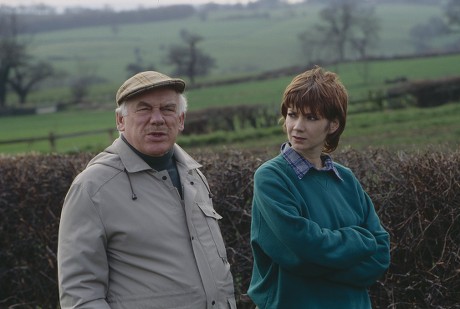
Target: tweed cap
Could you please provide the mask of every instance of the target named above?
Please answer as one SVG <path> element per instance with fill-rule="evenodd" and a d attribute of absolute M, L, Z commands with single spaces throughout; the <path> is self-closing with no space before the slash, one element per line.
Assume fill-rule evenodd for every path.
<path fill-rule="evenodd" d="M 118 90 L 116 96 L 116 101 L 119 106 L 122 103 L 127 99 L 133 96 L 154 88 L 164 87 L 168 87 L 172 88 L 182 94 L 185 89 L 185 83 L 182 79 L 172 78 L 164 74 L 154 71 L 144 71 L 146 72 L 141 72 L 133 76 L 124 82 L 122 86 Z"/>

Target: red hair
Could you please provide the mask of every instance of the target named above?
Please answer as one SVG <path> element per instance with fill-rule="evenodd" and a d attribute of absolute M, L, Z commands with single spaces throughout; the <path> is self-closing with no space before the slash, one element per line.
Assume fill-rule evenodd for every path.
<path fill-rule="evenodd" d="M 348 100 L 348 94 L 346 89 L 339 79 L 338 75 L 332 72 L 324 71 L 320 66 L 315 66 L 314 68 L 296 76 L 286 88 L 282 98 L 281 109 L 283 127 L 285 130 L 285 122 L 288 108 L 292 108 L 301 111 L 305 111 L 308 107 L 311 113 L 320 116 L 329 120 L 337 120 L 339 124 L 338 128 L 335 132 L 327 135 L 323 151 L 329 153 L 333 151 L 337 148 L 341 135 L 345 129 Z"/>

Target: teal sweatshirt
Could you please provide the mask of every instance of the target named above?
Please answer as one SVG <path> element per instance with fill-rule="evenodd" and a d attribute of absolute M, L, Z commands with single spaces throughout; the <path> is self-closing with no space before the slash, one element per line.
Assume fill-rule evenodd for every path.
<path fill-rule="evenodd" d="M 293 169 L 281 154 L 258 167 L 254 177 L 254 191 L 251 230 L 251 243 L 254 260 L 253 272 L 248 294 L 260 309 L 351 309 L 372 308 L 367 289 L 380 278 L 389 266 L 390 259 L 388 234 L 381 225 L 372 202 L 350 169 L 333 162 L 342 179 L 330 171 L 321 171 L 311 168 L 302 179 L 298 178 Z"/>

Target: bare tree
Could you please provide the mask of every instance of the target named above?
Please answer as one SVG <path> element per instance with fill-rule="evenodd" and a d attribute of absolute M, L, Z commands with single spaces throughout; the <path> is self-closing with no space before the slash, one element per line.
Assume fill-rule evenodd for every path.
<path fill-rule="evenodd" d="M 445 14 L 448 20 L 448 25 L 449 25 L 453 27 L 455 26 L 459 27 L 460 25 L 460 0 L 451 0 L 446 4 L 445 9 Z"/>
<path fill-rule="evenodd" d="M 155 70 L 155 66 L 153 64 L 145 65 L 141 50 L 139 47 L 135 47 L 134 50 L 135 61 L 131 63 L 128 64 L 125 68 L 125 69 L 128 73 L 129 76 L 135 75 L 139 72 L 144 71 Z"/>
<path fill-rule="evenodd" d="M 84 61 L 78 58 L 76 65 L 77 65 L 77 72 L 73 78 L 70 83 L 70 88 L 72 95 L 72 100 L 75 104 L 84 102 L 89 93 L 90 87 L 93 84 L 97 81 L 96 73 L 97 71 L 97 67 L 90 63 Z"/>
<path fill-rule="evenodd" d="M 20 104 L 25 104 L 27 96 L 38 84 L 42 82 L 46 79 L 52 77 L 55 73 L 53 68 L 50 63 L 42 61 L 36 63 L 30 64 L 24 64 L 17 66 L 12 69 L 12 76 L 8 79 L 8 83 L 15 93 L 18 95 Z"/>
<path fill-rule="evenodd" d="M 353 35 L 350 39 L 350 43 L 352 47 L 358 54 L 360 59 L 364 60 L 368 58 L 368 48 L 377 46 L 379 39 L 380 23 L 375 18 L 373 14 L 365 14 L 359 17 L 356 21 L 356 28 Z"/>
<path fill-rule="evenodd" d="M 410 33 L 411 40 L 414 47 L 416 53 L 421 53 L 426 52 L 432 49 L 432 44 L 433 40 L 438 38 L 449 33 L 450 29 L 443 19 L 439 17 L 431 17 L 430 19 L 423 23 L 418 24 L 411 28 Z"/>
<path fill-rule="evenodd" d="M 335 54 L 331 53 L 327 47 L 327 44 L 322 36 L 318 35 L 316 29 L 310 29 L 304 32 L 303 32 L 298 35 L 301 45 L 301 54 L 304 63 L 309 64 L 313 63 L 318 64 L 331 58 L 332 59 Z"/>
<path fill-rule="evenodd" d="M 35 61 L 33 56 L 28 51 L 31 42 L 23 36 L 19 36 L 20 30 L 19 28 L 20 24 L 17 19 L 17 15 L 13 12 L 10 14 L 0 13 L 0 108 L 6 106 L 6 97 L 9 86 L 18 96 L 21 104 L 25 103 L 27 95 L 41 82 L 45 79 L 54 75 L 54 70 L 50 63 L 43 61 Z"/>
<path fill-rule="evenodd" d="M 184 42 L 188 45 L 189 51 L 189 59 L 187 69 L 187 75 L 190 79 L 192 84 L 194 84 L 194 79 L 196 75 L 196 69 L 198 62 L 198 54 L 196 45 L 201 41 L 203 40 L 203 37 L 197 34 L 194 34 L 189 32 L 185 30 L 182 30 L 180 34 Z"/>
<path fill-rule="evenodd" d="M 350 43 L 352 47 L 358 54 L 361 61 L 359 66 L 357 66 L 359 72 L 362 76 L 365 84 L 369 81 L 369 72 L 368 53 L 368 49 L 377 45 L 379 38 L 380 24 L 372 20 L 373 16 L 371 15 L 363 15 L 356 21 L 357 25 L 355 35 L 350 39 Z"/>
<path fill-rule="evenodd" d="M 346 59 L 346 52 L 349 50 L 357 51 L 361 57 L 365 57 L 368 47 L 378 41 L 379 23 L 372 7 L 368 5 L 362 0 L 332 0 L 327 7 L 320 11 L 321 22 L 314 26 L 314 31 L 308 31 L 300 35 L 298 39 L 303 40 L 303 46 L 310 45 L 308 41 L 317 42 L 325 51 L 334 53 L 334 60 L 341 62 Z"/>
<path fill-rule="evenodd" d="M 19 40 L 19 32 L 17 18 L 13 12 L 12 14 L 0 14 L 0 108 L 5 107 L 6 103 L 7 86 L 9 77 L 12 70 L 25 61 L 23 60 L 28 57 L 26 53 L 26 47 L 27 45 Z"/>
<path fill-rule="evenodd" d="M 175 74 L 181 75 L 184 74 L 189 78 L 192 85 L 195 83 L 195 76 L 202 76 L 207 74 L 211 68 L 215 66 L 215 60 L 210 56 L 206 54 L 197 48 L 197 44 L 204 39 L 200 35 L 191 33 L 186 30 L 182 30 L 179 34 L 186 45 L 174 45 L 170 47 L 166 61 L 168 64 L 172 64 L 176 66 Z"/>

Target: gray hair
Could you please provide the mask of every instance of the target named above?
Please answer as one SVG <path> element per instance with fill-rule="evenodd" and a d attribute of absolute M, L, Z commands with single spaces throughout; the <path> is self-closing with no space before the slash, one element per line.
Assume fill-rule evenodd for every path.
<path fill-rule="evenodd" d="M 186 96 L 182 93 L 179 93 L 179 104 L 178 115 L 182 114 L 183 113 L 185 114 L 187 110 L 188 104 Z M 125 116 L 127 116 L 128 112 L 127 105 L 127 101 L 123 101 L 116 109 L 115 112 L 120 115 L 124 117 Z"/>

